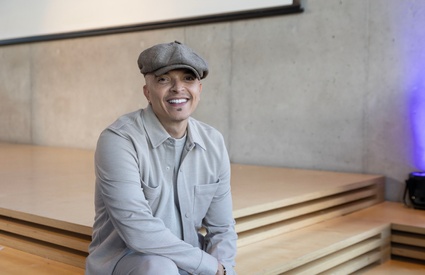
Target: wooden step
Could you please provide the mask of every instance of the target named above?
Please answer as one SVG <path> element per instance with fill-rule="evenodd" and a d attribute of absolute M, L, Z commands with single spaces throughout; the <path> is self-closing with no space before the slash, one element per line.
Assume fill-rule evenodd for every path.
<path fill-rule="evenodd" d="M 1 275 L 19 275 L 23 274 L 40 275 L 55 275 L 59 274 L 64 275 L 84 275 L 84 269 L 78 268 L 55 261 L 7 247 L 0 246 L 0 259 Z M 374 253 L 366 254 L 362 257 L 351 261 L 348 266 L 341 265 L 337 268 L 332 269 L 319 274 L 350 274 L 359 269 L 350 268 L 350 265 L 355 267 L 364 266 L 368 266 L 368 267 L 360 270 L 359 274 L 368 275 L 422 275 L 425 271 L 425 267 L 423 263 L 412 262 L 397 260 L 391 260 L 379 265 L 371 265 L 369 264 L 379 261 L 380 254 Z"/>
<path fill-rule="evenodd" d="M 84 275 L 84 269 L 69 265 L 43 257 L 21 251 L 17 249 L 9 248 L 11 247 L 0 246 L 0 274 L 5 275 L 20 275 L 24 274 L 39 275 Z"/>
<path fill-rule="evenodd" d="M 80 251 L 67 248 L 62 246 L 54 245 L 48 242 L 40 241 L 30 238 L 23 237 L 19 235 L 12 234 L 5 232 L 1 232 L 0 237 L 0 245 L 6 246 L 47 258 L 52 260 L 57 261 L 77 267 L 81 268 L 85 268 L 85 260 L 88 254 Z"/>
<path fill-rule="evenodd" d="M 391 250 L 392 255 L 404 257 L 425 261 L 425 234 L 420 234 L 403 231 L 393 229 L 392 232 L 391 243 L 392 241 Z"/>
<path fill-rule="evenodd" d="M 232 164 L 232 178 L 231 178 L 234 207 L 234 216 L 237 219 L 263 213 L 290 206 L 302 206 L 302 203 L 314 201 L 323 198 L 331 198 L 336 199 L 331 204 L 340 204 L 333 195 L 344 194 L 351 195 L 349 191 L 365 188 L 373 187 L 377 188 L 375 195 L 376 202 L 383 202 L 383 193 L 384 177 L 377 175 L 372 175 L 310 170 L 284 168 L 235 164 Z M 368 193 L 361 196 L 367 197 Z"/>
<path fill-rule="evenodd" d="M 238 249 L 236 271 L 240 274 L 317 274 L 333 268 L 352 260 L 352 266 L 344 269 L 351 269 L 355 266 L 362 268 L 359 264 L 360 260 L 355 258 L 361 257 L 366 258 L 372 254 L 377 263 L 389 258 L 390 230 L 388 223 L 380 222 L 366 222 L 359 220 L 352 220 L 347 216 L 330 220 L 251 244 Z"/>
<path fill-rule="evenodd" d="M 94 215 L 94 182 L 93 151 L 84 150 L 0 143 L 0 184 L 2 191 L 0 199 L 0 243 L 65 262 L 80 267 L 84 267 L 84 260 L 90 240 Z M 239 235 L 238 246 L 242 247 L 253 243 L 371 206 L 383 200 L 384 177 L 377 175 L 368 175 L 282 168 L 232 164 L 232 187 L 236 228 Z M 48 251 L 55 251 L 49 255 Z"/>
<path fill-rule="evenodd" d="M 271 238 L 239 248 L 238 252 L 236 269 L 239 274 L 345 274 L 362 272 L 387 260 L 391 257 L 402 256 L 411 260 L 423 259 L 425 231 L 425 211 L 406 208 L 402 203 L 385 202 L 341 217 L 329 220 Z M 421 271 L 425 272 L 424 264 Z M 252 261 L 255 257 L 256 261 Z"/>
<path fill-rule="evenodd" d="M 358 219 L 378 221 L 386 221 L 390 223 L 392 232 L 391 245 L 391 254 L 394 256 L 400 256 L 413 259 L 425 260 L 425 211 L 406 207 L 405 205 L 398 203 L 390 202 L 386 202 L 367 209 L 364 209 L 351 215 L 353 218 Z"/>
<path fill-rule="evenodd" d="M 0 216 L 0 231 L 6 232 L 10 233 L 24 237 L 31 238 L 39 241 L 46 242 L 56 245 L 84 252 L 88 252 L 88 246 L 91 240 L 90 236 L 70 231 L 48 226 L 3 216 Z"/>
<path fill-rule="evenodd" d="M 381 251 L 377 250 L 376 251 L 372 251 L 364 253 L 352 259 L 348 259 L 348 260 L 338 265 L 318 274 L 322 274 L 320 275 L 329 274 L 362 274 L 361 270 L 369 269 L 372 267 L 380 265 L 382 255 Z"/>
<path fill-rule="evenodd" d="M 421 275 L 425 274 L 425 265 L 420 263 L 412 262 L 397 260 L 391 260 L 379 265 L 365 270 L 360 274 L 365 275 Z M 340 273 L 343 274 L 349 274 L 347 273 Z"/>
<path fill-rule="evenodd" d="M 288 232 L 326 220 L 341 216 L 373 205 L 378 201 L 373 192 L 378 192 L 375 185 L 367 188 L 348 192 L 294 205 L 269 212 L 267 212 L 244 218 L 236 219 L 237 225 L 237 231 L 239 236 L 238 243 L 239 248 L 246 245 Z M 258 222 L 257 226 L 244 231 L 239 229 L 245 225 L 245 220 L 255 223 L 255 218 L 259 218 L 265 224 L 260 227 Z M 357 195 L 363 194 L 368 194 L 369 196 L 362 197 Z M 339 200 L 340 204 L 332 203 Z M 279 216 L 279 220 L 275 217 Z"/>

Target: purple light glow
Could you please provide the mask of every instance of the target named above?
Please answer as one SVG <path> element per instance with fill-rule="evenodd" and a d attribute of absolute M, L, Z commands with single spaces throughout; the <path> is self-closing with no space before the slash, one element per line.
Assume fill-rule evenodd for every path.
<path fill-rule="evenodd" d="M 410 108 L 411 106 L 411 123 L 414 141 L 414 149 L 415 164 L 419 170 L 425 171 L 425 85 L 418 85 L 414 90 L 412 94 Z M 423 81 L 425 82 L 425 78 Z"/>

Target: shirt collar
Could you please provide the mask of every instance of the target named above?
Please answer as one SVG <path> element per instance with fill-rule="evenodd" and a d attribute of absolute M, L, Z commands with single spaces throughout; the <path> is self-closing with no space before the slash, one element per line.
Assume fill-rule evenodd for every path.
<path fill-rule="evenodd" d="M 171 137 L 162 125 L 159 120 L 156 116 L 152 109 L 150 105 L 143 110 L 143 124 L 147 134 L 154 149 L 159 146 L 169 138 Z M 187 145 L 191 149 L 197 144 L 206 151 L 206 146 L 197 129 L 194 119 L 190 117 L 188 122 Z"/>
<path fill-rule="evenodd" d="M 198 128 L 196 127 L 195 120 L 191 117 L 190 116 L 188 123 L 188 143 L 189 147 L 193 147 L 195 143 L 196 144 L 199 145 L 202 149 L 206 150 L 206 147 L 204 141 L 198 131 Z"/>

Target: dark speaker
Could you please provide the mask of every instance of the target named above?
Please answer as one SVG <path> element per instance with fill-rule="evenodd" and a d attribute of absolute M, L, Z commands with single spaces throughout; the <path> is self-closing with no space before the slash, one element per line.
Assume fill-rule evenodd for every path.
<path fill-rule="evenodd" d="M 425 210 L 425 172 L 414 172 L 410 173 L 408 178 L 406 181 L 406 185 L 403 199 L 406 205 L 409 205 L 408 201 L 407 203 L 407 198 L 409 199 L 410 203 L 410 205 L 414 207 L 414 208 L 419 209 Z"/>

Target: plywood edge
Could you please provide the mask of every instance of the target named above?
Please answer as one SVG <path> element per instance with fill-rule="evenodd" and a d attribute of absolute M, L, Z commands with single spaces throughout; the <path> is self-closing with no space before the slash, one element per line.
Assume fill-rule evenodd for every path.
<path fill-rule="evenodd" d="M 88 247 L 91 240 L 91 236 L 76 233 L 46 226 L 23 221 L 11 218 L 7 218 L 3 216 L 0 216 L 0 230 L 22 236 L 30 238 L 37 240 L 43 241 L 77 250 L 84 252 L 88 252 Z"/>
<path fill-rule="evenodd" d="M 302 216 L 298 216 L 288 220 L 283 221 L 240 233 L 239 232 L 238 246 L 242 247 L 257 242 L 296 230 L 302 229 L 304 227 L 311 226 L 318 223 L 334 219 L 368 207 L 374 204 L 374 201 L 365 199 L 363 200 L 353 202 L 316 212 L 307 214 Z"/>
<path fill-rule="evenodd" d="M 0 207 L 0 215 L 16 219 L 34 223 L 64 230 L 70 231 L 81 234 L 91 236 L 92 232 L 92 227 L 68 222 L 66 221 L 54 219 L 22 212 L 8 209 Z"/>
<path fill-rule="evenodd" d="M 0 258 L 1 274 L 20 274 L 43 275 L 55 275 L 59 274 L 64 275 L 84 275 L 84 269 L 49 259 L 13 248 L 0 245 Z"/>
<path fill-rule="evenodd" d="M 390 225 L 383 223 L 366 223 L 359 221 L 348 220 L 344 217 L 342 217 L 317 224 L 295 231 L 280 235 L 255 243 L 239 248 L 237 261 L 240 266 L 237 271 L 243 274 L 279 274 L 302 266 L 342 250 L 371 238 L 377 241 L 376 248 L 380 247 L 384 253 L 390 254 L 388 248 L 390 242 L 389 237 Z M 261 255 L 261 259 L 266 258 L 265 262 L 266 266 L 258 266 L 255 261 L 253 262 L 248 259 L 250 255 Z M 279 244 L 279 249 L 275 248 L 276 244 Z M 385 258 L 382 254 L 381 258 Z"/>
<path fill-rule="evenodd" d="M 0 234 L 0 245 L 6 246 L 36 255 L 67 264 L 81 268 L 85 268 L 85 261 L 87 254 L 80 251 L 65 248 L 54 245 L 48 243 L 25 238 L 20 236 L 16 236 L 12 234 L 4 234 Z"/>
<path fill-rule="evenodd" d="M 425 266 L 421 264 L 410 262 L 395 260 L 389 260 L 389 261 L 364 271 L 362 274 L 365 275 L 396 275 L 400 274 L 417 275 L 423 275 L 425 271 Z"/>
<path fill-rule="evenodd" d="M 367 198 L 374 201 L 375 191 L 374 187 L 365 189 L 355 189 L 348 192 L 335 194 L 335 195 L 327 197 L 323 197 L 315 200 L 309 201 L 294 205 L 277 209 L 274 210 L 236 219 L 236 228 L 237 232 L 241 232 L 253 229 L 259 227 L 304 215 L 315 212 L 325 210 L 332 207 L 337 207 L 344 204 Z"/>
<path fill-rule="evenodd" d="M 251 206 L 240 209 L 234 209 L 233 214 L 235 218 L 239 218 L 274 210 L 280 208 L 286 207 L 305 202 L 318 199 L 329 196 L 351 191 L 357 189 L 364 188 L 369 186 L 376 187 L 376 203 L 384 201 L 384 176 L 374 176 L 373 178 L 364 181 L 356 182 L 348 184 L 314 192 L 307 192 L 301 195 L 283 199 L 261 204 Z"/>
<path fill-rule="evenodd" d="M 392 225 L 392 229 L 394 230 L 412 233 L 417 234 L 425 235 L 425 224 L 419 223 L 421 224 L 415 225 L 417 226 L 413 225 L 412 224 L 414 224 L 414 221 L 411 221 L 411 223 L 411 225 L 401 224 L 397 223 L 393 223 Z M 423 213 L 424 214 L 425 216 L 425 213 Z"/>
<path fill-rule="evenodd" d="M 316 260 L 303 265 L 297 268 L 284 273 L 290 275 L 292 274 L 303 275 L 303 274 L 308 275 L 316 273 L 324 272 L 337 266 L 361 256 L 368 253 L 373 252 L 378 252 L 379 256 L 376 260 L 377 262 L 380 258 L 380 248 L 382 244 L 382 240 L 379 236 L 375 236 L 358 242 L 320 258 Z M 357 268 L 359 269 L 365 266 L 362 266 Z"/>

